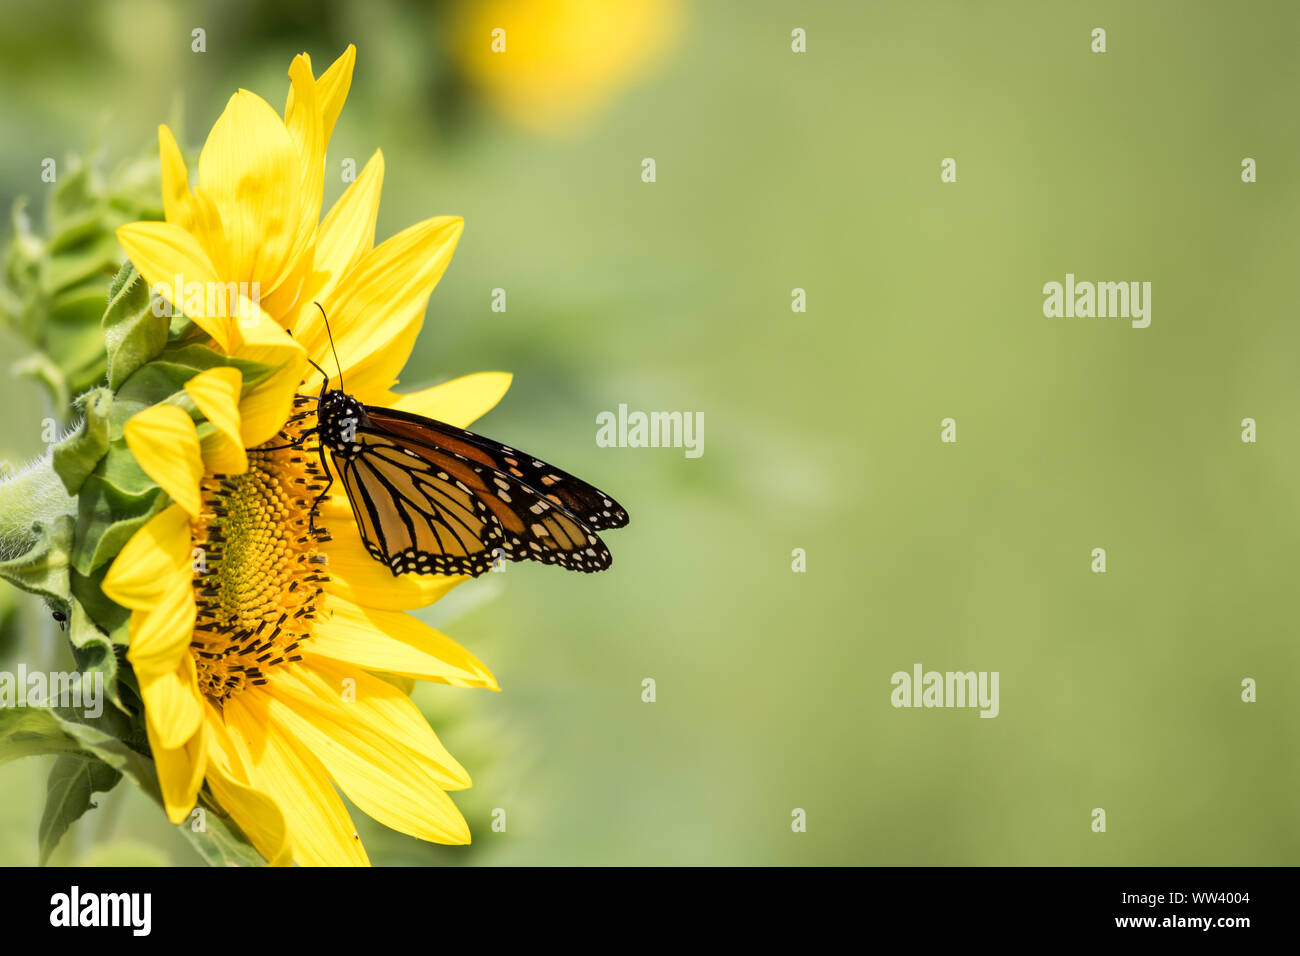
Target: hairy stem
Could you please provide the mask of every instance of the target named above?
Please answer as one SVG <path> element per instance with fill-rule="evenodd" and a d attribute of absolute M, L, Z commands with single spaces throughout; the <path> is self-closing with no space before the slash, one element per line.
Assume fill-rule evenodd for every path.
<path fill-rule="evenodd" d="M 0 560 L 18 558 L 36 543 L 31 529 L 36 522 L 49 523 L 61 515 L 74 513 L 76 506 L 76 499 L 68 495 L 60 479 L 53 469 L 50 457 L 46 455 L 19 471 L 0 480 Z"/>

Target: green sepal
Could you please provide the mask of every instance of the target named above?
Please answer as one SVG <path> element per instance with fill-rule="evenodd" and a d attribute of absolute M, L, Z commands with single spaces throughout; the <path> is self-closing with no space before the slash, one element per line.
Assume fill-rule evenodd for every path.
<path fill-rule="evenodd" d="M 133 495 L 119 489 L 107 478 L 95 474 L 84 485 L 80 496 L 76 541 L 73 554 L 73 567 L 80 575 L 89 576 L 120 551 L 134 534 L 166 505 L 169 500 L 156 485 L 139 494 Z"/>
<path fill-rule="evenodd" d="M 109 413 L 113 405 L 113 393 L 107 388 L 97 388 L 79 397 L 76 403 L 85 416 L 76 431 L 55 445 L 52 454 L 52 466 L 70 495 L 76 495 L 108 450 Z"/>
<path fill-rule="evenodd" d="M 197 420 L 202 417 L 184 389 L 185 383 L 201 372 L 215 367 L 232 366 L 241 372 L 244 392 L 266 379 L 275 369 L 263 363 L 228 357 L 208 346 L 191 342 L 169 344 L 152 359 L 138 368 L 117 388 L 110 422 L 109 436 L 112 441 L 120 437 L 125 423 L 144 409 L 162 403 L 176 404 Z"/>
<path fill-rule="evenodd" d="M 71 515 L 61 515 L 51 521 L 33 521 L 31 546 L 16 557 L 0 562 L 0 576 L 21 589 L 43 597 L 55 607 L 66 607 L 69 598 L 68 573 L 70 551 L 72 546 L 73 520 Z"/>
<path fill-rule="evenodd" d="M 69 637 L 76 665 L 85 680 L 97 673 L 103 674 L 103 688 L 108 700 L 119 709 L 125 710 L 118 687 L 119 666 L 115 646 L 107 633 L 98 626 L 80 600 L 74 586 L 68 623 Z M 128 619 L 130 612 L 125 612 Z"/>
<path fill-rule="evenodd" d="M 198 410 L 183 388 L 184 384 L 199 373 L 196 369 L 153 360 L 134 373 L 117 392 L 112 416 L 110 422 L 110 438 L 115 441 L 121 438 L 126 423 L 137 414 L 152 406 L 162 404 L 175 404 L 187 411 L 193 417 L 198 416 Z"/>
<path fill-rule="evenodd" d="M 182 340 L 171 343 L 156 357 L 156 362 L 192 369 L 196 372 L 219 366 L 232 366 L 240 370 L 245 388 L 258 384 L 278 370 L 268 364 L 228 356 L 213 348 L 200 342 Z"/>
<path fill-rule="evenodd" d="M 111 644 L 126 646 L 129 642 L 129 629 L 130 611 L 110 600 L 102 591 L 102 582 L 111 566 L 111 562 L 106 562 L 91 575 L 82 575 L 74 569 L 70 572 L 70 589 L 76 605 L 83 609 L 92 624 L 108 637 Z"/>
<path fill-rule="evenodd" d="M 131 263 L 127 262 L 119 271 L 110 288 L 108 305 L 101 322 L 105 338 L 109 387 L 115 390 L 143 365 L 166 347 L 171 316 L 154 314 L 153 302 L 147 284 Z"/>

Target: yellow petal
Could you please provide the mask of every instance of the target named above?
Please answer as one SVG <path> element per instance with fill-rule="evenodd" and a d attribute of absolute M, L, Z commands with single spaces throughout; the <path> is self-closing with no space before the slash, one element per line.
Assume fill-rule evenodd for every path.
<path fill-rule="evenodd" d="M 328 775 L 317 758 L 268 716 L 264 702 L 255 694 L 244 694 L 231 698 L 225 705 L 226 724 L 232 738 L 241 738 L 237 744 L 246 763 L 250 784 L 270 796 L 279 806 L 288 810 L 286 819 L 294 849 L 295 860 L 302 865 L 368 865 L 368 860 L 348 813 L 332 786 Z"/>
<path fill-rule="evenodd" d="M 161 166 L 161 185 L 166 221 L 190 232 L 194 224 L 193 198 L 189 187 L 188 172 L 183 156 L 168 127 L 160 125 L 158 129 Z"/>
<path fill-rule="evenodd" d="M 216 431 L 204 437 L 201 442 L 203 460 L 207 471 L 214 474 L 239 474 L 247 471 L 247 458 L 242 438 L 239 405 L 243 379 L 240 371 L 235 367 L 219 366 L 201 372 L 186 383 L 184 389 Z"/>
<path fill-rule="evenodd" d="M 102 592 L 117 604 L 130 609 L 150 609 L 166 593 L 190 588 L 193 565 L 189 517 L 179 505 L 171 505 L 154 516 L 131 537 L 118 555 L 101 584 Z"/>
<path fill-rule="evenodd" d="M 325 141 L 316 84 L 311 72 L 310 59 L 306 54 L 299 54 L 290 65 L 291 94 L 286 113 L 286 124 L 297 151 L 300 188 L 296 218 L 290 225 L 292 239 L 285 269 L 274 284 L 262 288 L 261 306 L 281 325 L 291 327 L 296 313 L 295 306 L 313 271 L 314 254 L 310 246 L 320 218 L 324 178 Z"/>
<path fill-rule="evenodd" d="M 328 352 L 328 339 L 321 314 L 312 301 L 325 301 L 339 283 L 373 247 L 384 172 L 383 154 L 377 150 L 359 176 L 346 190 L 321 223 L 316 235 L 314 262 L 317 280 L 309 296 L 304 297 L 293 332 L 316 362 L 332 369 L 334 361 Z"/>
<path fill-rule="evenodd" d="M 363 256 L 354 269 L 322 304 L 329 316 L 348 389 L 364 403 L 369 395 L 384 394 L 394 382 L 410 353 L 420 329 L 428 298 L 450 261 L 463 228 L 463 220 L 458 217 L 438 217 L 404 230 Z M 320 385 L 318 372 L 308 379 L 308 387 Z"/>
<path fill-rule="evenodd" d="M 199 790 L 204 778 L 206 766 L 206 734 L 201 724 L 193 735 L 174 748 L 165 747 L 150 722 L 146 721 L 146 733 L 157 770 L 161 794 L 168 819 L 175 824 L 181 824 L 187 820 L 195 806 Z"/>
<path fill-rule="evenodd" d="M 305 54 L 300 54 L 292 61 L 289 71 L 292 92 L 285 116 L 286 125 L 298 151 L 302 191 L 301 215 L 298 221 L 295 248 L 298 252 L 311 237 L 318 223 L 322 199 L 326 140 L 317 95 L 317 87 L 311 71 L 310 58 Z"/>
<path fill-rule="evenodd" d="M 264 292 L 260 300 L 260 305 L 277 323 L 286 328 L 290 327 L 299 311 L 299 305 L 308 282 L 312 278 L 313 248 L 309 243 L 301 253 L 295 256 L 286 271 L 270 292 Z"/>
<path fill-rule="evenodd" d="M 299 712 L 307 715 L 329 734 L 342 727 L 339 732 L 358 739 L 358 747 L 390 750 L 400 762 L 420 770 L 434 785 L 446 790 L 464 789 L 471 785 L 469 775 L 444 747 L 409 696 L 387 681 L 350 665 L 319 662 L 311 665 L 301 662 L 293 668 L 278 668 L 271 672 L 269 688 L 272 697 Z"/>
<path fill-rule="evenodd" d="M 229 320 L 223 311 L 209 315 L 207 290 L 216 288 L 220 281 L 212 260 L 195 235 L 170 222 L 137 222 L 118 227 L 117 237 L 132 262 L 150 285 L 160 291 L 178 313 L 183 313 L 215 340 L 225 352 L 230 346 Z M 201 290 L 203 294 L 196 297 L 186 305 L 190 290 Z"/>
<path fill-rule="evenodd" d="M 188 181 L 188 172 L 182 153 L 167 126 L 159 126 L 159 139 L 162 188 L 165 216 L 168 223 L 178 226 L 192 235 L 206 254 L 216 274 L 220 275 L 229 269 L 228 245 L 221 227 L 220 215 L 210 198 L 204 193 L 191 190 Z M 181 303 L 174 303 L 178 309 L 182 309 Z"/>
<path fill-rule="evenodd" d="M 278 114 L 260 97 L 243 89 L 232 96 L 213 128 L 199 156 L 199 180 L 204 193 L 211 198 L 219 212 L 231 256 L 231 274 L 225 278 L 241 282 L 259 282 L 263 295 L 273 290 L 293 264 L 297 224 L 302 213 L 302 195 L 298 153 L 292 137 Z"/>
<path fill-rule="evenodd" d="M 238 404 L 242 385 L 242 374 L 238 368 L 227 366 L 217 366 L 200 372 L 187 381 L 184 388 L 207 419 L 231 437 L 238 437 L 240 432 Z"/>
<path fill-rule="evenodd" d="M 198 517 L 202 504 L 199 483 L 203 475 L 203 465 L 200 445 L 194 422 L 185 411 L 175 405 L 161 404 L 148 407 L 130 418 L 124 427 L 124 436 L 129 449 L 144 472 L 193 517 Z"/>
<path fill-rule="evenodd" d="M 330 616 L 317 624 L 311 639 L 303 644 L 302 652 L 310 657 L 351 663 L 361 668 L 401 675 L 463 687 L 484 687 L 499 691 L 496 680 L 479 660 L 453 640 L 406 613 L 363 608 L 337 596 L 329 601 Z"/>
<path fill-rule="evenodd" d="M 315 94 L 321 113 L 324 141 L 328 142 L 349 90 L 355 61 L 355 45 L 350 45 L 316 82 Z M 285 117 L 289 118 L 296 108 L 295 101 L 299 97 L 292 85 L 286 102 Z M 301 55 L 310 67 L 310 60 L 305 53 Z"/>
<path fill-rule="evenodd" d="M 512 374 L 504 372 L 482 372 L 463 376 L 418 392 L 402 395 L 392 393 L 376 404 L 427 417 L 459 427 L 465 428 L 497 405 L 512 383 Z"/>
<path fill-rule="evenodd" d="M 173 750 L 181 747 L 199 733 L 203 710 L 197 684 L 193 656 L 187 653 L 181 655 L 179 666 L 160 673 L 136 671 L 151 737 L 164 749 Z"/>
<path fill-rule="evenodd" d="M 317 81 L 317 94 L 321 109 L 325 142 L 331 138 L 333 129 L 340 114 L 349 91 L 355 62 L 356 47 L 350 43 L 345 50 Z"/>
<path fill-rule="evenodd" d="M 355 604 L 383 610 L 399 611 L 429 606 L 468 578 L 464 576 L 453 576 L 408 574 L 395 576 L 365 550 L 354 522 L 349 515 L 349 519 L 329 524 L 332 541 L 320 545 L 327 558 L 328 581 L 323 586 L 327 593 L 343 598 Z"/>
<path fill-rule="evenodd" d="M 262 310 L 256 309 L 256 322 L 253 326 L 240 329 L 242 343 L 234 352 L 235 357 L 263 363 L 275 369 L 271 375 L 251 387 L 240 402 L 241 432 L 244 447 L 253 448 L 270 440 L 281 430 L 290 414 L 295 396 L 302 379 L 307 357 L 302 347 Z"/>
<path fill-rule="evenodd" d="M 292 864 L 292 847 L 283 812 L 269 795 L 250 786 L 235 768 L 239 766 L 224 727 L 224 719 L 208 704 L 206 722 L 209 756 L 207 780 L 217 804 L 227 812 L 271 866 L 287 866 Z"/>
<path fill-rule="evenodd" d="M 129 625 L 130 643 L 127 655 L 137 675 L 162 674 L 176 669 L 181 657 L 188 657 L 197 616 L 192 587 L 188 579 L 183 587 L 173 588 L 162 594 L 146 609 L 133 610 Z"/>
<path fill-rule="evenodd" d="M 233 475 L 242 474 L 247 471 L 247 454 L 241 442 L 233 441 L 226 435 L 206 424 L 199 428 L 201 453 L 206 471 L 211 475 Z"/>
<path fill-rule="evenodd" d="M 333 721 L 314 710 L 298 710 L 272 700 L 269 716 L 317 756 L 329 774 L 359 809 L 386 826 L 422 839 L 443 844 L 466 844 L 470 842 L 469 828 L 456 806 L 443 790 L 383 741 L 368 740 L 354 731 L 356 721 Z"/>
<path fill-rule="evenodd" d="M 192 189 L 194 216 L 194 224 L 191 230 L 208 256 L 218 276 L 233 275 L 232 257 L 229 244 L 222 225 L 220 211 L 211 196 L 201 188 Z"/>

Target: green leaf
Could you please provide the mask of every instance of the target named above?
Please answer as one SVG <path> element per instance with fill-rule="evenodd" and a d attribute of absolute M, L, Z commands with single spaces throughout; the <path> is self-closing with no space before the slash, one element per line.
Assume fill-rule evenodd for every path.
<path fill-rule="evenodd" d="M 112 392 L 105 388 L 97 388 L 77 398 L 77 405 L 84 412 L 84 419 L 76 431 L 55 445 L 53 449 L 53 467 L 70 495 L 76 495 L 108 450 L 109 415 L 113 404 Z"/>
<path fill-rule="evenodd" d="M 105 287 L 119 271 L 124 258 L 115 230 L 128 221 L 160 218 L 157 153 L 151 145 L 144 155 L 125 163 L 107 180 L 92 164 L 70 157 L 61 164 L 56 186 L 45 192 L 44 210 L 48 231 L 43 235 L 33 230 L 22 199 L 14 203 L 12 237 L 4 251 L 0 293 L 0 322 L 14 329 L 37 353 L 21 369 L 47 387 L 60 419 L 66 416 L 70 398 L 103 382 L 109 370 L 105 341 Z M 153 322 L 138 324 L 119 314 L 118 369 L 114 369 L 114 384 L 128 376 L 131 365 L 147 359 L 151 349 L 162 344 Z M 141 292 L 129 290 L 131 303 Z"/>
<path fill-rule="evenodd" d="M 64 408 L 71 402 L 71 390 L 63 370 L 43 353 L 34 353 L 15 363 L 12 367 L 13 374 L 32 378 L 45 386 L 57 408 Z"/>
<path fill-rule="evenodd" d="M 57 180 L 49 210 L 52 224 L 56 230 L 64 228 L 70 218 L 78 217 L 87 207 L 95 204 L 92 196 L 89 169 L 79 157 L 71 156 L 63 161 L 63 168 Z"/>
<path fill-rule="evenodd" d="M 121 252 L 113 233 L 104 232 L 84 241 L 58 250 L 50 249 L 51 257 L 47 261 L 43 286 L 47 296 L 66 291 L 83 282 L 103 283 L 110 280 L 118 272 Z M 98 286 L 102 294 L 103 285 Z"/>
<path fill-rule="evenodd" d="M 78 394 L 103 383 L 107 368 L 107 358 L 104 346 L 104 334 L 100 327 L 105 301 L 101 281 L 92 281 L 78 285 L 67 291 L 55 294 L 48 304 L 48 313 L 42 324 L 44 353 L 55 359 L 63 370 L 73 394 Z"/>
<path fill-rule="evenodd" d="M 56 759 L 48 777 L 46 803 L 38 829 L 39 863 L 44 865 L 70 826 L 90 809 L 96 806 L 92 801 L 93 793 L 110 791 L 121 780 L 122 774 L 96 757 L 63 755 Z"/>
<path fill-rule="evenodd" d="M 138 369 L 158 354 L 167 344 L 170 316 L 154 316 L 149 288 L 142 277 L 128 261 L 120 270 L 110 289 L 110 300 L 102 321 L 108 355 L 108 380 L 110 388 L 117 389 Z"/>
<path fill-rule="evenodd" d="M 50 254 L 58 254 L 68 250 L 73 250 L 88 243 L 92 243 L 101 238 L 105 231 L 99 210 L 89 209 L 63 222 L 57 231 L 51 235 L 48 244 Z"/>
<path fill-rule="evenodd" d="M 142 724 L 144 718 L 137 699 L 133 701 L 134 718 L 111 708 L 94 720 L 67 709 L 0 707 L 0 764 L 19 757 L 44 754 L 66 755 L 82 760 L 96 759 L 136 785 L 161 808 L 162 803 L 155 763 L 146 752 L 147 745 Z M 178 828 L 208 864 L 228 866 L 264 866 L 265 862 L 227 813 L 204 794 L 201 814 L 192 816 Z M 107 783 L 106 775 L 95 779 Z M 56 814 L 47 807 L 47 815 Z M 94 790 L 108 789 L 95 785 Z"/>
<path fill-rule="evenodd" d="M 81 749 L 76 739 L 64 730 L 62 723 L 50 709 L 41 707 L 19 707 L 6 705 L 0 707 L 0 765 L 22 757 L 45 754 L 71 754 L 80 753 Z M 3 678 L 0 678 L 0 700 L 4 700 Z"/>
<path fill-rule="evenodd" d="M 119 711 L 107 709 L 97 718 L 90 719 L 70 709 L 56 708 L 51 711 L 64 733 L 76 743 L 82 752 L 93 755 L 128 777 L 154 799 L 160 801 L 160 794 L 154 760 L 141 749 L 147 748 L 143 741 L 144 731 L 136 727 L 134 721 Z"/>
<path fill-rule="evenodd" d="M 195 818 L 193 814 L 189 820 L 179 825 L 184 836 L 210 866 L 241 866 L 245 867 L 266 866 L 266 861 L 250 843 L 231 818 L 210 800 L 205 800 L 202 817 Z M 195 829 L 201 823 L 202 829 Z"/>

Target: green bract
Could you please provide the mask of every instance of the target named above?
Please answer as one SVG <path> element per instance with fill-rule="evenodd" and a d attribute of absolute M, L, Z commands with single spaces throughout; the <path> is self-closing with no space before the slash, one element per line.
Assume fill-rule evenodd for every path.
<path fill-rule="evenodd" d="M 8 275 L 21 308 L 5 310 L 5 319 L 42 352 L 22 365 L 35 370 L 57 400 L 73 388 L 81 393 L 59 410 L 77 423 L 35 463 L 19 472 L 7 466 L 0 473 L 0 578 L 41 598 L 66 621 L 73 657 L 82 682 L 102 680 L 106 706 L 97 718 L 72 709 L 33 704 L 0 708 L 0 764 L 24 755 L 57 754 L 48 782 L 47 804 L 38 835 L 43 863 L 68 827 L 92 806 L 93 794 L 113 788 L 125 775 L 158 800 L 158 786 L 144 728 L 143 706 L 123 652 L 128 642 L 129 612 L 104 596 L 99 585 L 113 560 L 133 533 L 168 502 L 163 492 L 139 467 L 123 440 L 123 426 L 130 417 L 152 404 L 172 403 L 191 413 L 203 435 L 210 429 L 182 388 L 197 373 L 220 364 L 239 366 L 246 387 L 255 385 L 272 370 L 256 363 L 230 360 L 203 344 L 207 337 L 185 319 L 170 319 L 130 263 L 119 268 L 109 284 L 105 309 L 102 269 L 118 256 L 85 217 L 66 221 L 67 208 L 87 198 L 83 178 L 77 192 L 55 203 L 63 229 L 53 240 L 35 245 L 29 232 L 18 233 L 7 255 Z M 180 827 L 210 863 L 258 864 L 263 861 L 215 807 L 207 807 L 202 828 Z M 14 611 L 7 593 L 0 607 L 0 626 Z M 97 287 L 98 305 L 91 317 L 89 287 Z M 50 308 L 49 328 L 32 318 Z"/>

